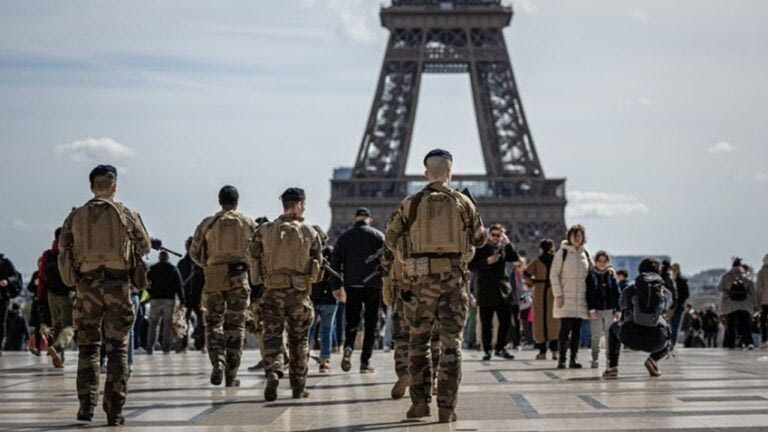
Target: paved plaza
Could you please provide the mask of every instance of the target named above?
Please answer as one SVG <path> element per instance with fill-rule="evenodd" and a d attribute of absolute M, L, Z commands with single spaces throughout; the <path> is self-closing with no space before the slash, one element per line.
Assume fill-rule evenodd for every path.
<path fill-rule="evenodd" d="M 518 360 L 481 362 L 479 351 L 465 352 L 464 375 L 458 406 L 459 421 L 452 425 L 437 424 L 436 408 L 428 421 L 405 421 L 404 416 L 410 400 L 391 401 L 388 394 L 395 378 L 390 353 L 376 352 L 373 361 L 378 373 L 367 375 L 357 374 L 355 362 L 351 373 L 342 373 L 338 367 L 339 355 L 334 358 L 331 376 L 320 376 L 314 363 L 309 372 L 310 399 L 292 401 L 287 380 L 281 381 L 279 400 L 272 403 L 263 403 L 263 374 L 242 372 L 242 387 L 233 390 L 209 385 L 207 357 L 197 352 L 137 357 L 125 411 L 126 423 L 122 430 L 180 432 L 217 431 L 324 431 L 347 430 L 380 431 L 386 430 L 427 432 L 440 430 L 477 431 L 570 430 L 712 430 L 732 428 L 743 430 L 768 430 L 768 351 L 680 350 L 676 358 L 661 362 L 662 378 L 650 379 L 642 365 L 643 354 L 623 352 L 620 380 L 606 381 L 600 378 L 601 369 L 557 370 L 553 361 L 535 361 L 533 351 L 519 352 Z M 91 425 L 74 421 L 77 404 L 75 389 L 75 353 L 70 353 L 65 370 L 52 369 L 46 358 L 36 358 L 27 353 L 5 353 L 0 359 L 0 430 L 56 431 L 86 428 L 90 431 L 110 430 L 100 409 Z M 244 357 L 244 366 L 258 362 L 258 351 L 248 351 Z"/>

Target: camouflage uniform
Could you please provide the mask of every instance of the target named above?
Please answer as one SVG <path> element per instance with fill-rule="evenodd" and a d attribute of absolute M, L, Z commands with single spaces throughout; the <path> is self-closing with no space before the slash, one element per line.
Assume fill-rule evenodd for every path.
<path fill-rule="evenodd" d="M 263 348 L 265 374 L 268 378 L 273 374 L 282 377 L 283 365 L 283 333 L 287 329 L 288 337 L 289 374 L 291 388 L 296 392 L 303 392 L 306 382 L 309 355 L 308 338 L 309 329 L 314 320 L 314 308 L 309 298 L 311 284 L 322 278 L 322 272 L 316 275 L 298 274 L 289 275 L 279 274 L 269 274 L 263 269 L 266 258 L 271 252 L 263 240 L 265 231 L 270 229 L 273 224 L 285 221 L 304 220 L 281 215 L 277 220 L 260 226 L 253 238 L 250 245 L 251 264 L 253 269 L 261 268 L 260 277 L 264 284 L 262 299 L 263 304 L 261 312 L 264 327 Z M 310 246 L 309 256 L 319 264 L 323 260 L 321 243 L 313 228 L 309 227 L 315 237 Z"/>
<path fill-rule="evenodd" d="M 135 313 L 130 299 L 131 287 L 129 270 L 112 270 L 104 268 L 81 273 L 77 263 L 73 263 L 75 272 L 80 275 L 76 281 L 76 294 L 73 312 L 74 325 L 77 332 L 77 340 L 79 352 L 77 376 L 77 389 L 80 406 L 78 417 L 91 418 L 98 401 L 100 350 L 103 342 L 108 360 L 104 395 L 103 408 L 109 418 L 113 419 L 120 418 L 126 400 L 128 372 L 127 357 L 127 348 L 129 333 L 134 321 Z M 109 200 L 122 214 L 135 254 L 145 255 L 150 249 L 149 236 L 139 215 L 118 202 Z M 72 249 L 74 245 L 86 241 L 75 237 L 73 230 L 73 218 L 83 207 L 73 211 L 63 224 L 61 235 L 61 249 Z M 60 268 L 70 264 L 62 261 L 60 256 Z"/>
<path fill-rule="evenodd" d="M 442 351 L 439 364 L 437 405 L 441 410 L 441 421 L 443 409 L 451 415 L 456 405 L 458 389 L 461 379 L 461 335 L 465 322 L 468 305 L 468 290 L 469 274 L 466 266 L 473 252 L 471 250 L 459 256 L 441 259 L 441 264 L 451 263 L 439 273 L 432 273 L 432 258 L 429 258 L 429 274 L 419 274 L 406 266 L 406 274 L 409 279 L 413 305 L 409 307 L 410 324 L 409 353 L 410 393 L 413 406 L 428 404 L 431 400 L 432 369 L 429 354 L 430 335 L 437 324 Z M 471 246 L 478 247 L 485 243 L 487 235 L 474 203 L 469 199 L 434 181 L 426 186 L 424 190 L 405 199 L 389 220 L 385 239 L 388 247 L 396 253 L 396 258 L 407 264 L 412 261 L 408 255 L 409 229 L 413 221 L 408 220 L 413 211 L 412 205 L 416 196 L 433 191 L 449 194 L 463 207 L 467 220 L 464 226 Z"/>
<path fill-rule="evenodd" d="M 231 210 L 222 210 L 215 215 L 204 219 L 195 231 L 189 253 L 192 260 L 204 269 L 205 281 L 202 296 L 202 305 L 205 323 L 206 342 L 211 365 L 223 364 L 225 368 L 226 381 L 228 385 L 234 382 L 240 366 L 245 335 L 246 312 L 250 302 L 250 287 L 248 275 L 246 241 L 238 262 L 224 263 L 211 262 L 207 255 L 208 246 L 206 236 L 216 219 L 225 212 L 231 212 L 242 221 L 246 229 L 247 239 L 251 236 L 255 229 L 255 224 L 250 218 Z"/>

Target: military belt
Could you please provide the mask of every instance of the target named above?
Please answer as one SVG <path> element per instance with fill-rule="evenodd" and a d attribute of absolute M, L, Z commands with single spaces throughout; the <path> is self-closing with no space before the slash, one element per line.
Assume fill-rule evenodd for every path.
<path fill-rule="evenodd" d="M 103 268 L 99 268 L 82 274 L 84 278 L 101 280 L 108 279 L 128 279 L 131 273 L 127 270 L 119 270 Z"/>

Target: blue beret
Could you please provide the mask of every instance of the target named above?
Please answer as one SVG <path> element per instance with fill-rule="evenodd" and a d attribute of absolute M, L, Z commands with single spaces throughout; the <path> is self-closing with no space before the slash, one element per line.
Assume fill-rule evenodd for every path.
<path fill-rule="evenodd" d="M 90 172 L 89 176 L 89 180 L 91 185 L 96 177 L 97 177 L 106 175 L 110 173 L 117 177 L 117 171 L 115 167 L 111 165 L 98 165 Z"/>
<path fill-rule="evenodd" d="M 426 155 L 423 162 L 426 168 L 427 161 L 429 158 L 434 157 L 441 157 L 446 159 L 452 162 L 453 160 L 451 153 L 446 150 L 440 149 L 434 149 L 429 152 Z"/>
<path fill-rule="evenodd" d="M 296 188 L 292 187 L 285 190 L 280 197 L 281 201 L 285 202 L 286 201 L 300 201 L 305 199 L 305 191 L 300 188 Z"/>

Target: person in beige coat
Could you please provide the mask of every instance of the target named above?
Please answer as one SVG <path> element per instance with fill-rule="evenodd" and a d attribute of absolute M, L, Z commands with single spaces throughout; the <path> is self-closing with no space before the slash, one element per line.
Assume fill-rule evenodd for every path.
<path fill-rule="evenodd" d="M 757 303 L 760 309 L 761 317 L 761 340 L 763 349 L 768 349 L 768 328 L 768 253 L 763 259 L 763 267 L 758 271 L 756 286 L 756 290 L 758 302 Z"/>
<path fill-rule="evenodd" d="M 567 231 L 567 240 L 563 241 L 560 248 L 555 254 L 550 270 L 550 278 L 555 301 L 553 316 L 561 319 L 561 323 L 558 344 L 559 350 L 558 369 L 565 369 L 566 354 L 570 345 L 570 358 L 569 367 L 578 369 L 582 367 L 577 358 L 582 320 L 589 318 L 588 313 L 586 291 L 586 277 L 592 265 L 589 255 L 585 248 L 586 238 L 585 227 L 576 224 Z"/>
<path fill-rule="evenodd" d="M 560 329 L 560 320 L 553 317 L 554 299 L 549 275 L 554 256 L 554 244 L 552 240 L 546 239 L 540 243 L 541 255 L 529 263 L 524 273 L 526 285 L 533 289 L 533 337 L 539 349 L 539 353 L 536 357 L 537 360 L 545 360 L 548 346 L 552 353 L 552 359 L 557 360 L 557 345 Z"/>

